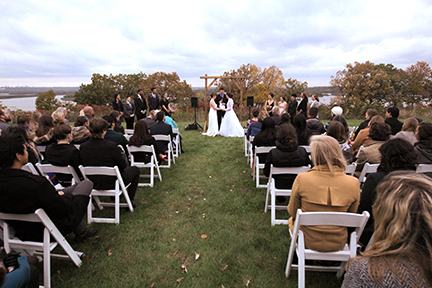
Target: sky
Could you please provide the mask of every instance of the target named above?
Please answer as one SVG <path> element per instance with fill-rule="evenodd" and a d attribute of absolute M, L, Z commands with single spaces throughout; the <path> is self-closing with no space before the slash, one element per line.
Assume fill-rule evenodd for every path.
<path fill-rule="evenodd" d="M 328 86 L 332 75 L 341 70 L 349 63 L 370 61 L 374 63 L 389 63 L 403 69 L 419 61 L 425 61 L 432 65 L 432 1 L 402 0 L 376 1 L 268 0 L 264 1 L 230 0 L 211 1 L 203 0 L 132 1 L 96 0 L 36 0 L 0 0 L 0 86 L 65 86 L 74 87 L 91 82 L 92 73 L 109 74 L 133 74 L 141 72 L 148 74 L 160 71 L 170 73 L 175 72 L 194 87 L 204 87 L 204 80 L 199 76 L 220 76 L 226 71 L 238 69 L 241 65 L 251 63 L 263 69 L 274 65 L 282 71 L 285 79 L 290 78 L 308 82 L 309 86 Z"/>

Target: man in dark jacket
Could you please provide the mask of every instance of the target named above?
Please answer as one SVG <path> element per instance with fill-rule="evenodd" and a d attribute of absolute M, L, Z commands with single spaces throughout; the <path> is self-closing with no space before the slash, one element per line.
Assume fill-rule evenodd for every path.
<path fill-rule="evenodd" d="M 152 88 L 151 91 L 151 92 L 148 97 L 148 107 L 150 111 L 153 110 L 159 110 L 160 105 L 160 101 L 158 96 L 157 93 L 156 88 Z"/>
<path fill-rule="evenodd" d="M 311 131 L 311 135 L 320 135 L 326 132 L 324 126 L 319 119 L 316 118 L 318 114 L 318 108 L 313 107 L 309 109 L 308 114 L 308 118 L 306 121 L 306 127 Z"/>
<path fill-rule="evenodd" d="M 172 127 L 168 124 L 164 123 L 165 119 L 165 114 L 162 110 L 156 114 L 156 119 L 157 123 L 153 125 L 149 128 L 152 135 L 171 135 L 171 140 L 174 139 L 175 134 L 174 136 L 172 129 Z M 168 149 L 168 142 L 166 141 L 157 141 L 160 149 L 164 154 Z"/>
<path fill-rule="evenodd" d="M 28 154 L 25 148 L 24 139 L 18 135 L 0 136 L 0 211 L 5 213 L 24 214 L 34 213 L 37 209 L 42 208 L 47 214 L 62 234 L 65 235 L 74 232 L 76 236 L 75 241 L 80 242 L 97 234 L 97 229 L 87 230 L 83 220 L 89 201 L 89 196 L 93 187 L 92 182 L 87 180 L 81 182 L 62 191 L 57 192 L 50 182 L 44 177 L 32 174 L 21 169 L 27 162 Z M 23 240 L 37 241 L 41 241 L 43 237 L 43 225 L 40 223 L 32 223 L 26 222 L 14 221 L 9 224 L 16 230 L 16 236 Z"/>
<path fill-rule="evenodd" d="M 104 140 L 112 142 L 122 146 L 126 154 L 127 154 L 127 149 L 126 145 L 128 144 L 128 140 L 124 137 L 124 135 L 120 133 L 113 130 L 114 128 L 114 119 L 110 116 L 103 116 L 102 118 L 106 121 L 108 122 L 109 126 L 104 137 Z"/>
<path fill-rule="evenodd" d="M 391 128 L 392 135 L 395 135 L 402 130 L 403 122 L 402 122 L 397 119 L 399 115 L 399 109 L 396 107 L 389 107 L 387 110 L 386 114 L 386 118 L 385 123 L 389 125 Z"/>
<path fill-rule="evenodd" d="M 147 105 L 147 103 L 143 96 L 143 91 L 142 89 L 138 89 L 137 91 L 137 95 L 134 99 L 135 110 L 135 114 L 137 118 L 137 121 L 145 117 L 146 117 Z"/>
<path fill-rule="evenodd" d="M 288 108 L 288 113 L 290 116 L 291 123 L 293 123 L 293 120 L 296 114 L 297 110 L 298 103 L 296 99 L 296 94 L 292 94 L 291 96 L 291 100 L 289 101 Z"/>

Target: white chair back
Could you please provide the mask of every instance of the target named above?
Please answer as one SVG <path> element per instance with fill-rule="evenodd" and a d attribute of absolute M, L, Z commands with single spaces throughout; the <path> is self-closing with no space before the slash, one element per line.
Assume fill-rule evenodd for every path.
<path fill-rule="evenodd" d="M 50 164 L 43 164 L 37 163 L 36 166 L 42 176 L 46 177 L 57 190 L 60 190 L 64 188 L 59 184 L 56 185 L 53 183 L 48 175 L 48 173 L 60 174 L 64 174 L 71 175 L 72 177 L 72 181 L 71 185 L 81 182 L 80 181 L 79 177 L 75 170 L 71 165 L 65 166 L 57 166 Z"/>
<path fill-rule="evenodd" d="M 175 165 L 175 161 L 173 149 L 171 140 L 171 136 L 169 135 L 155 134 L 157 135 L 152 135 L 156 141 L 164 141 L 168 143 L 168 151 L 162 151 L 163 153 L 167 152 L 168 156 L 168 161 L 166 165 L 161 165 L 158 167 L 163 168 L 170 168 L 171 166 L 171 160 Z"/>
<path fill-rule="evenodd" d="M 432 164 L 418 164 L 417 169 L 416 167 L 416 172 L 419 173 L 427 173 L 432 172 Z"/>
<path fill-rule="evenodd" d="M 353 176 L 356 170 L 357 164 L 358 163 L 353 162 L 355 163 L 353 163 L 349 165 L 348 164 L 345 170 L 344 173 L 348 175 Z"/>
<path fill-rule="evenodd" d="M 32 163 L 28 162 L 27 164 L 23 165 L 21 169 L 31 173 L 35 175 L 39 175 L 39 174 L 36 169 Z"/>
<path fill-rule="evenodd" d="M 273 149 L 277 147 L 275 146 L 256 146 L 255 149 L 253 165 L 253 179 L 256 180 L 256 188 L 266 188 L 268 183 L 264 184 L 260 184 L 260 179 L 266 179 L 268 178 L 263 175 L 262 176 L 259 170 L 264 169 L 265 163 L 259 162 L 259 154 L 263 154 L 268 153 Z"/>
<path fill-rule="evenodd" d="M 361 186 L 366 180 L 367 175 L 371 173 L 376 173 L 378 168 L 379 164 L 375 164 L 365 163 L 363 168 L 359 177 L 359 182 Z"/>
<path fill-rule="evenodd" d="M 156 168 L 159 180 L 162 181 L 162 179 L 157 159 L 157 156 L 154 150 L 154 149 L 153 145 L 147 146 L 149 145 L 143 145 L 139 147 L 126 145 L 129 152 L 129 154 L 131 158 L 131 166 L 135 166 L 141 168 L 148 168 L 150 169 L 150 173 L 148 177 L 150 178 L 150 182 L 148 183 L 140 183 L 137 185 L 141 187 L 146 186 L 153 187 L 154 183 L 154 169 Z M 151 155 L 149 163 L 139 162 L 136 161 L 133 153 L 150 153 Z M 140 174 L 140 177 L 144 178 L 145 176 L 146 175 Z"/>

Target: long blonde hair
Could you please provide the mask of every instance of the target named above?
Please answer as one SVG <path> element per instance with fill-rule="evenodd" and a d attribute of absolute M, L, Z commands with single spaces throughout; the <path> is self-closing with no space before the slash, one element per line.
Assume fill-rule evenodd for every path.
<path fill-rule="evenodd" d="M 311 137 L 310 147 L 311 149 L 311 155 L 312 161 L 319 171 L 320 167 L 317 166 L 326 166 L 333 174 L 338 171 L 336 171 L 335 166 L 340 167 L 343 172 L 346 168 L 346 161 L 344 157 L 340 146 L 336 139 L 332 137 L 325 135 L 317 135 Z"/>
<path fill-rule="evenodd" d="M 405 278 L 396 267 L 403 264 L 409 271 L 413 271 L 410 265 L 403 261 L 402 256 L 407 257 L 417 266 L 428 283 L 432 284 L 432 179 L 422 174 L 409 171 L 398 171 L 390 174 L 377 186 L 377 198 L 373 207 L 373 213 L 375 220 L 375 226 L 374 241 L 370 248 L 365 251 L 362 257 L 369 257 L 369 275 L 374 282 L 379 284 L 386 270 L 391 269 L 401 280 Z M 416 286 L 420 285 L 422 279 L 417 279 Z"/>

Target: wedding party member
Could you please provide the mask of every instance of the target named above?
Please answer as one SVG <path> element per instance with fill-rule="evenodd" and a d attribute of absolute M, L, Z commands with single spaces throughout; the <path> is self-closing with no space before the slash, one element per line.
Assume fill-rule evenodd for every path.
<path fill-rule="evenodd" d="M 316 108 L 318 109 L 320 105 L 319 98 L 318 96 L 314 95 L 311 96 L 312 101 L 310 105 L 309 109 L 312 108 Z"/>
<path fill-rule="evenodd" d="M 393 172 L 377 187 L 377 198 L 373 210 L 375 221 L 374 243 L 362 255 L 355 258 L 348 263 L 348 269 L 342 285 L 343 288 L 360 287 L 432 287 L 432 180 L 426 176 L 413 172 Z"/>
<path fill-rule="evenodd" d="M 388 108 L 386 114 L 386 118 L 385 123 L 389 125 L 391 127 L 391 131 L 392 135 L 396 135 L 402 129 L 403 123 L 397 119 L 399 116 L 399 110 L 398 108 L 393 106 Z"/>
<path fill-rule="evenodd" d="M 290 102 L 288 104 L 288 114 L 290 115 L 291 123 L 293 123 L 293 120 L 296 114 L 297 109 L 298 105 L 297 99 L 296 101 L 297 95 L 292 93 Z"/>
<path fill-rule="evenodd" d="M 418 141 L 415 134 L 418 125 L 418 121 L 415 117 L 411 117 L 407 119 L 406 119 L 402 127 L 402 130 L 395 135 L 395 138 L 401 138 L 406 140 L 412 144 L 413 145 Z"/>
<path fill-rule="evenodd" d="M 135 128 L 134 133 L 129 140 L 129 146 L 134 146 L 139 147 L 143 145 L 153 146 L 157 159 L 159 163 L 162 161 L 167 162 L 166 158 L 160 151 L 159 146 L 154 138 L 149 132 L 149 129 L 146 122 L 142 121 L 137 121 Z M 134 159 L 136 162 L 140 162 L 149 163 L 152 155 L 149 153 L 137 152 L 133 152 Z"/>
<path fill-rule="evenodd" d="M 289 220 L 289 227 L 292 232 L 295 224 L 297 209 L 301 208 L 303 212 L 347 212 L 356 213 L 360 198 L 360 187 L 356 178 L 345 174 L 346 163 L 339 145 L 335 139 L 329 136 L 323 135 L 313 136 L 311 142 L 311 156 L 314 167 L 307 172 L 298 174 L 292 186 L 292 194 L 288 206 L 288 211 L 291 216 Z M 348 234 L 346 227 L 324 226 L 309 226 L 300 228 L 304 234 L 306 248 L 324 252 L 328 252 L 342 250 L 346 243 Z"/>
<path fill-rule="evenodd" d="M 165 115 L 170 117 L 172 112 L 174 112 L 169 106 L 168 94 L 166 91 L 163 95 L 161 101 L 160 99 L 160 103 L 161 111 L 165 112 Z"/>
<path fill-rule="evenodd" d="M 244 131 L 239 120 L 238 119 L 235 112 L 233 108 L 234 102 L 232 98 L 232 94 L 228 93 L 226 96 L 228 99 L 225 111 L 227 111 L 226 112 L 222 120 L 221 126 L 220 127 L 219 134 L 225 137 L 243 137 L 244 135 Z"/>
<path fill-rule="evenodd" d="M 307 110 L 308 98 L 306 93 L 304 92 L 302 92 L 300 96 L 302 99 L 297 108 L 297 111 L 301 114 L 303 114 L 306 118 L 307 116 Z"/>
<path fill-rule="evenodd" d="M 358 208 L 358 212 L 360 215 L 363 211 L 367 211 L 371 214 L 361 236 L 360 241 L 365 247 L 368 244 L 374 232 L 374 216 L 372 206 L 374 205 L 376 197 L 376 188 L 381 181 L 391 172 L 401 170 L 407 170 L 416 171 L 416 153 L 413 146 L 403 139 L 390 139 L 379 148 L 381 156 L 381 161 L 376 173 L 369 174 L 364 184 L 361 195 L 360 204 Z"/>
<path fill-rule="evenodd" d="M 271 93 L 268 95 L 268 99 L 265 103 L 265 105 L 264 107 L 269 115 L 269 116 L 273 116 L 272 111 L 272 110 L 275 105 L 274 95 L 275 94 Z"/>
<path fill-rule="evenodd" d="M 221 109 L 217 107 L 215 100 L 217 95 L 214 93 L 211 94 L 211 99 L 209 105 L 210 106 L 209 111 L 208 118 L 209 120 L 208 129 L 206 133 L 201 133 L 204 135 L 213 137 L 217 135 L 219 131 L 218 126 L 218 118 L 217 111 Z"/>
<path fill-rule="evenodd" d="M 142 89 L 138 89 L 137 92 L 137 96 L 135 96 L 134 100 L 135 110 L 135 114 L 137 118 L 137 122 L 138 121 L 143 118 L 146 117 L 147 105 L 147 103 L 143 96 L 143 91 Z"/>
<path fill-rule="evenodd" d="M 148 106 L 149 110 L 159 110 L 160 105 L 159 104 L 159 97 L 157 94 L 157 89 L 152 87 L 151 92 L 148 97 Z"/>
<path fill-rule="evenodd" d="M 123 104 L 124 110 L 124 116 L 126 124 L 126 129 L 133 129 L 135 113 L 135 107 L 133 103 L 131 101 L 131 97 L 127 97 L 126 100 L 127 101 Z"/>
<path fill-rule="evenodd" d="M 284 96 L 281 96 L 279 102 L 278 107 L 279 105 L 280 111 L 281 116 L 282 114 L 287 113 L 288 103 L 286 101 Z"/>
<path fill-rule="evenodd" d="M 123 105 L 120 99 L 120 95 L 119 93 L 115 93 L 114 95 L 114 99 L 112 103 L 113 109 L 113 110 L 118 111 L 120 115 L 123 115 L 124 111 Z"/>
<path fill-rule="evenodd" d="M 224 88 L 220 88 L 220 91 L 215 100 L 215 102 L 218 108 L 225 108 L 227 104 L 228 100 L 225 93 Z M 221 109 L 217 111 L 218 123 L 218 129 L 220 130 L 222 119 L 223 118 L 225 114 L 225 110 L 223 109 Z"/>
<path fill-rule="evenodd" d="M 291 124 L 287 123 L 279 126 L 276 135 L 276 148 L 271 150 L 266 158 L 263 174 L 269 178 L 271 165 L 275 167 L 297 167 L 310 165 L 311 163 L 309 156 L 305 149 L 303 147 L 299 147 L 297 143 L 297 135 L 294 128 Z M 289 174 L 285 175 L 274 175 L 275 183 L 275 187 L 278 189 L 291 189 L 294 181 L 297 175 Z"/>

